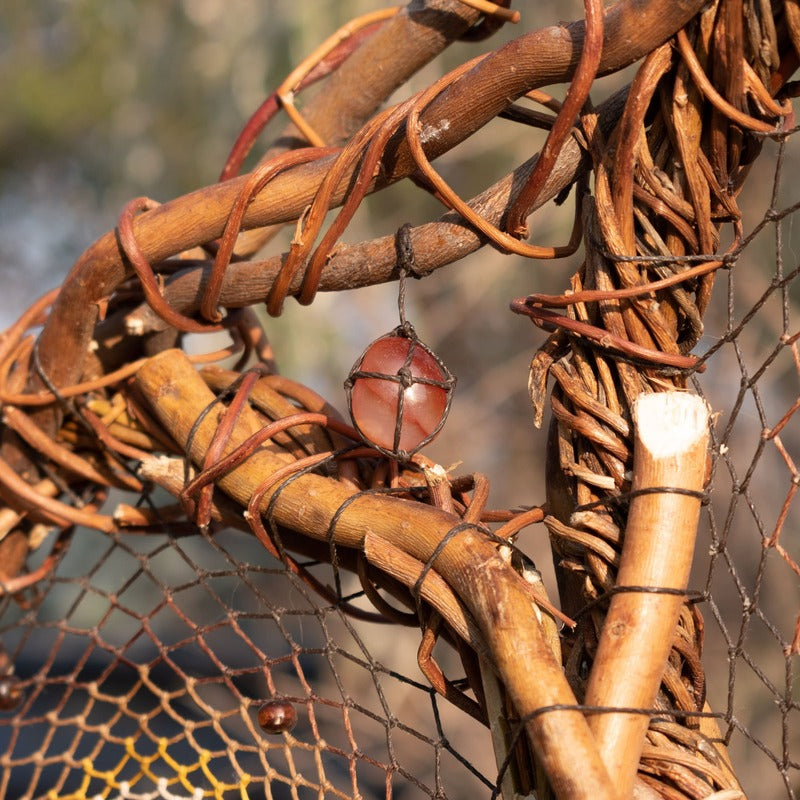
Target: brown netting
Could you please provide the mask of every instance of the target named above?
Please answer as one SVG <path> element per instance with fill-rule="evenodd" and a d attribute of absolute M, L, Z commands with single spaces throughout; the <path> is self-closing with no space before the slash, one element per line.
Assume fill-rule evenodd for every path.
<path fill-rule="evenodd" d="M 0 796 L 57 798 L 558 797 L 726 798 L 797 795 L 800 790 L 800 715 L 794 671 L 800 651 L 797 520 L 800 366 L 797 267 L 791 228 L 797 202 L 790 157 L 796 138 L 790 101 L 800 45 L 800 8 L 794 3 L 623 1 L 611 8 L 586 0 L 585 21 L 523 34 L 389 107 L 385 101 L 455 39 L 483 40 L 516 15 L 489 2 L 433 0 L 363 17 L 339 32 L 294 71 L 244 128 L 216 184 L 162 205 L 141 197 L 124 206 L 117 228 L 86 250 L 62 285 L 28 310 L 1 338 L 0 582 Z M 537 426 L 552 411 L 546 451 L 547 483 L 523 508 L 491 508 L 488 479 L 467 465 L 446 469 L 415 450 L 396 454 L 407 401 L 400 403 L 392 447 L 375 450 L 321 395 L 278 371 L 257 305 L 278 316 L 289 294 L 308 305 L 317 294 L 395 280 L 410 267 L 421 278 L 487 244 L 528 258 L 549 260 L 582 251 L 580 266 L 562 295 L 537 293 L 512 301 L 511 308 L 551 334 L 531 362 L 529 389 Z M 634 450 L 633 408 L 641 396 L 678 389 L 705 397 L 714 415 L 708 460 L 697 488 L 656 482 L 643 489 Z M 634 540 L 634 507 L 666 498 L 703 511 L 691 578 L 673 584 L 669 553 L 662 582 L 617 581 L 624 543 Z M 497 117 L 549 130 L 543 150 L 466 204 L 431 163 Z M 615 666 L 606 641 L 619 632 L 619 598 L 676 607 L 654 702 L 630 707 L 605 701 L 638 682 L 638 663 Z M 406 177 L 452 209 L 441 218 L 363 243 L 338 243 L 365 197 Z M 565 201 L 573 184 L 574 224 L 569 244 L 551 247 L 525 242 L 529 214 L 550 200 Z M 543 522 L 551 541 L 561 612 L 525 551 L 533 524 Z M 236 177 L 261 128 L 283 107 L 294 123 L 247 175 Z M 641 60 L 631 84 L 595 107 L 589 95 L 597 79 Z M 185 334 L 221 331 L 231 338 L 226 350 L 189 356 L 181 348 Z M 621 752 L 609 730 L 620 717 L 643 721 L 640 742 Z M 252 258 L 289 223 L 292 236 L 280 257 Z M 694 535 L 667 518 L 651 538 L 679 542 Z M 298 111 L 294 93 L 320 79 L 326 86 Z M 542 92 L 540 86 L 569 84 L 563 104 Z"/>

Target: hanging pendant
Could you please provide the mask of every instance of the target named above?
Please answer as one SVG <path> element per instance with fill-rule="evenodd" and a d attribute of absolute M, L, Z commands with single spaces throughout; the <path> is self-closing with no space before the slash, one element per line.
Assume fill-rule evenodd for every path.
<path fill-rule="evenodd" d="M 455 379 L 432 350 L 417 338 L 412 326 L 408 323 L 372 342 L 355 364 L 345 384 L 350 412 L 354 425 L 365 440 L 379 451 L 405 461 L 433 439 L 441 430 L 449 410 Z"/>
<path fill-rule="evenodd" d="M 402 461 L 407 460 L 434 438 L 442 428 L 450 409 L 455 380 L 444 364 L 429 347 L 419 340 L 413 327 L 405 318 L 405 281 L 408 273 L 420 277 L 415 268 L 410 225 L 405 223 L 398 231 L 396 238 L 399 278 L 398 305 L 400 324 L 395 330 L 373 341 L 355 363 L 345 383 L 349 411 L 355 427 L 367 443 L 386 455 Z"/>

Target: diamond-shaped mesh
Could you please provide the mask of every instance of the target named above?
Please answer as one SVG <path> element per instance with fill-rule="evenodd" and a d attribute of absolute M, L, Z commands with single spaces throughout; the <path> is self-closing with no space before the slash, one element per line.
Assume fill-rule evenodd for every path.
<path fill-rule="evenodd" d="M 53 576 L 37 587 L 41 595 L 29 611 L 5 601 L 2 636 L 24 686 L 24 702 L 11 718 L 3 718 L 3 796 L 120 797 L 317 797 L 379 796 L 399 781 L 410 796 L 458 795 L 492 785 L 485 749 L 445 703 L 443 708 L 413 666 L 417 644 L 413 632 L 350 620 L 315 597 L 276 561 L 271 563 L 251 536 L 237 532 L 172 539 L 166 534 L 113 536 L 80 530 Z M 295 706 L 299 722 L 289 734 L 268 735 L 257 726 L 258 706 L 275 695 Z"/>
<path fill-rule="evenodd" d="M 797 150 L 797 129 L 791 129 L 766 158 L 761 193 L 773 196 L 766 206 L 744 198 L 748 239 L 738 264 L 717 283 L 714 313 L 707 317 L 703 351 L 707 360 L 707 371 L 693 380 L 695 389 L 708 399 L 717 416 L 712 431 L 713 478 L 700 541 L 694 586 L 706 596 L 708 639 L 705 658 L 709 692 L 714 708 L 725 713 L 733 756 L 747 764 L 752 796 L 795 796 L 800 790 L 800 706 L 798 702 L 797 666 L 800 653 L 800 550 L 798 546 L 800 508 L 798 504 L 800 435 L 800 269 L 795 251 L 797 240 L 794 225 L 798 208 L 792 154 Z"/>

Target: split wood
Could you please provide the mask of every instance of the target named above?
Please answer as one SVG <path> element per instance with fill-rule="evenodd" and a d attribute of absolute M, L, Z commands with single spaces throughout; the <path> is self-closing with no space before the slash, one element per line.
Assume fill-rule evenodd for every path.
<path fill-rule="evenodd" d="M 653 708 L 671 647 L 691 568 L 707 461 L 709 409 L 701 398 L 680 391 L 642 395 L 634 405 L 634 453 L 631 501 L 614 595 L 607 614 L 584 701 L 589 706 L 635 709 Z M 589 723 L 620 798 L 631 796 L 650 718 L 642 713 L 602 713 L 588 715 Z"/>

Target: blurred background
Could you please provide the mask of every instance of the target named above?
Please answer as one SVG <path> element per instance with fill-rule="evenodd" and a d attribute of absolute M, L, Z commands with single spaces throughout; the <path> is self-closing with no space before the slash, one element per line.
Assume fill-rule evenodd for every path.
<path fill-rule="evenodd" d="M 59 284 L 80 252 L 114 225 L 124 202 L 140 194 L 164 201 L 215 181 L 240 127 L 289 70 L 342 23 L 382 5 L 374 0 L 174 0 L 44 0 L 0 5 L 0 330 L 41 293 Z M 785 797 L 792 792 L 775 763 L 798 758 L 797 657 L 784 655 L 800 600 L 797 576 L 763 551 L 791 484 L 791 471 L 773 448 L 764 448 L 760 431 L 778 421 L 800 392 L 800 369 L 789 349 L 775 350 L 782 333 L 799 328 L 800 283 L 796 279 L 757 309 L 742 336 L 729 336 L 774 279 L 797 268 L 800 233 L 792 218 L 765 228 L 731 277 L 721 276 L 698 353 L 722 345 L 697 384 L 719 415 L 715 428 L 728 453 L 717 466 L 714 500 L 704 521 L 694 586 L 713 590 L 716 603 L 707 615 L 709 692 L 713 708 L 733 716 L 731 748 L 755 797 Z M 511 299 L 531 292 L 561 292 L 580 263 L 580 254 L 561 262 L 528 262 L 487 249 L 408 287 L 407 314 L 423 340 L 436 351 L 459 380 L 452 414 L 441 437 L 426 452 L 436 461 L 490 476 L 493 508 L 537 504 L 544 500 L 543 433 L 533 428 L 526 386 L 528 362 L 545 335 L 507 309 Z M 284 315 L 267 326 L 282 372 L 308 384 L 344 410 L 343 382 L 353 362 L 371 340 L 393 328 L 397 321 L 397 286 L 386 285 L 339 295 L 320 295 L 310 309 L 289 301 Z M 436 164 L 464 197 L 473 196 L 540 148 L 544 135 L 498 119 Z M 444 209 L 413 186 L 400 185 L 366 201 L 344 238 L 352 242 L 392 232 L 402 224 L 436 218 Z M 583 16 L 580 2 L 522 4 L 523 21 L 478 44 L 457 43 L 403 88 L 400 97 L 429 84 L 449 68 L 524 31 Z M 762 219 L 772 199 L 778 209 L 798 201 L 796 180 L 773 184 L 778 146 L 769 141 L 742 199 L 747 231 Z M 532 220 L 533 241 L 551 244 L 567 241 L 572 211 L 545 207 Z M 521 540 L 555 594 L 545 529 L 541 526 L 525 531 Z M 798 561 L 799 510 L 794 502 L 781 540 Z M 598 82 L 591 96 L 595 104 L 631 78 L 632 70 Z M 800 463 L 800 426 L 794 420 L 783 433 L 784 448 Z M 798 148 L 795 136 L 786 142 L 784 175 L 791 176 Z M 257 151 L 285 124 L 281 118 L 260 138 Z M 376 644 L 376 655 L 392 650 L 392 636 Z M 788 706 L 779 716 L 773 712 L 779 699 Z M 735 674 L 736 694 L 728 690 Z"/>

